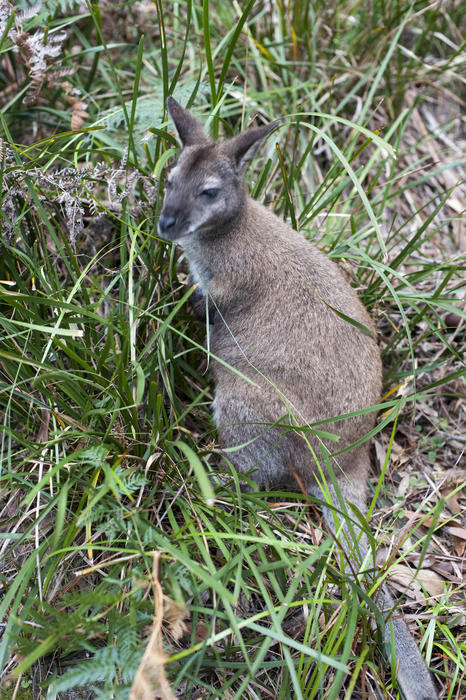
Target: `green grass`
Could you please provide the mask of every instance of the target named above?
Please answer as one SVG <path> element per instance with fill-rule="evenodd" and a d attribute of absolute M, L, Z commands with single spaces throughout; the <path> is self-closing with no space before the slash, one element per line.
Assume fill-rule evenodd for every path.
<path fill-rule="evenodd" d="M 464 594 L 460 589 L 460 536 L 455 540 L 448 527 L 460 524 L 443 500 L 456 491 L 461 506 L 462 472 L 461 396 L 464 391 L 464 257 L 460 255 L 464 160 L 459 127 L 465 67 L 460 4 L 380 0 L 370 3 L 260 3 L 86 3 L 45 0 L 37 13 L 7 10 L 0 34 L 1 211 L 0 216 L 0 617 L 4 625 L 0 643 L 1 697 L 17 697 L 21 687 L 35 698 L 85 685 L 94 687 L 96 698 L 127 698 L 147 640 L 158 582 L 167 598 L 163 640 L 168 683 L 181 697 L 226 698 L 351 698 L 368 689 L 396 698 L 396 682 L 380 652 L 370 619 L 381 619 L 367 594 L 400 563 L 433 567 L 442 591 L 436 597 L 402 600 L 415 621 L 413 628 L 446 699 L 465 694 Z M 386 482 L 374 477 L 373 531 L 382 542 L 382 567 L 373 582 L 355 584 L 334 542 L 320 531 L 319 510 L 301 494 L 241 494 L 237 479 L 214 494 L 207 475 L 219 462 L 209 405 L 212 399 L 202 325 L 191 316 L 183 256 L 155 236 L 167 164 L 177 151 L 165 108 L 166 96 L 172 93 L 205 121 L 214 135 L 232 135 L 258 115 L 284 121 L 250 172 L 251 191 L 344 265 L 378 322 L 387 393 L 377 428 L 377 458 Z M 300 635 L 290 614 L 304 607 L 307 615 Z M 420 519 L 397 541 L 410 513 L 419 508 Z M 157 578 L 153 580 L 154 551 L 162 554 Z M 178 640 L 184 609 L 189 625 Z"/>

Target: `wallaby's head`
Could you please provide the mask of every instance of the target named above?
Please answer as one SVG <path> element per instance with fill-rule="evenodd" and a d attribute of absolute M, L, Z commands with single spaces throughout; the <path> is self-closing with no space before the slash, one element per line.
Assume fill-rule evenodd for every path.
<path fill-rule="evenodd" d="M 177 162 L 170 172 L 168 177 L 164 202 L 158 225 L 158 233 L 164 239 L 177 241 L 201 231 L 218 230 L 236 218 L 241 212 L 246 195 L 244 172 L 248 163 L 253 157 L 262 140 L 276 127 L 277 123 L 248 129 L 232 139 L 220 142 L 213 141 L 205 133 L 201 124 L 173 98 L 169 96 L 167 103 L 169 114 L 176 128 L 181 145 L 181 151 Z"/>

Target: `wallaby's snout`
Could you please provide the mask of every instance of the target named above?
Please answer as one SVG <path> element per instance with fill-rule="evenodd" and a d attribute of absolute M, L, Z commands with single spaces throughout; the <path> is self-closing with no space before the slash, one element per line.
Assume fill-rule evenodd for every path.
<path fill-rule="evenodd" d="M 176 217 L 171 214 L 162 212 L 159 218 L 158 225 L 159 232 L 162 237 L 167 237 L 167 233 L 169 235 L 170 231 L 174 229 L 176 221 Z"/>
<path fill-rule="evenodd" d="M 174 241 L 178 240 L 188 233 L 192 227 L 190 225 L 189 193 L 181 191 L 186 188 L 179 188 L 168 180 L 167 187 L 162 209 L 158 222 L 158 235 L 162 238 L 169 241 Z"/>
<path fill-rule="evenodd" d="M 175 176 L 171 174 L 168 183 L 162 209 L 158 222 L 158 235 L 168 241 L 178 241 L 195 230 L 195 226 L 193 223 L 197 217 L 193 206 L 192 197 L 189 184 L 180 184 Z"/>

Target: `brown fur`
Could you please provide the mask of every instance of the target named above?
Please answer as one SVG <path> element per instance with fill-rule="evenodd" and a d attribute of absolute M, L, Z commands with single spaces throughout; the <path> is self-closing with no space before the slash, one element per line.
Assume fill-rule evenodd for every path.
<path fill-rule="evenodd" d="M 315 457 L 326 471 L 322 452 L 339 450 L 355 442 L 375 425 L 375 412 L 317 426 L 340 437 L 338 443 L 292 429 L 369 407 L 379 402 L 381 387 L 381 364 L 373 323 L 358 297 L 336 264 L 269 210 L 250 198 L 242 178 L 246 165 L 273 126 L 250 129 L 227 142 L 213 142 L 201 131 L 199 123 L 170 97 L 168 107 L 184 147 L 172 172 L 159 224 L 160 236 L 181 243 L 189 263 L 192 279 L 199 284 L 195 301 L 197 308 L 205 308 L 204 294 L 209 301 L 210 331 L 210 350 L 217 359 L 211 362 L 215 385 L 214 415 L 223 447 L 242 446 L 227 455 L 237 471 L 250 476 L 260 489 L 303 487 L 322 498 L 315 476 L 319 477 Z M 432 700 L 436 695 L 429 673 L 403 621 L 396 617 L 393 621 L 400 684 L 407 700 Z M 369 468 L 369 441 L 331 460 L 343 497 L 364 512 Z M 389 595 L 384 589 L 376 600 L 383 609 L 394 607 Z M 338 315 L 335 310 L 363 325 L 372 333 L 372 337 Z M 330 508 L 323 509 L 328 526 L 335 529 L 332 512 Z M 360 535 L 359 554 L 363 559 L 368 547 Z M 386 624 L 386 642 L 390 644 L 390 624 Z M 335 507 L 340 507 L 336 495 L 331 488 Z M 355 545 L 344 545 L 348 551 Z"/>

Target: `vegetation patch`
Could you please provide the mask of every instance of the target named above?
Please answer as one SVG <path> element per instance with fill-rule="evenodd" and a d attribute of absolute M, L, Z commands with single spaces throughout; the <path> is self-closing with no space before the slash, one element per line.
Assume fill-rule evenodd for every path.
<path fill-rule="evenodd" d="M 241 3 L 48 0 L 38 2 L 0 0 L 0 697 L 11 698 L 222 698 L 330 698 L 397 697 L 396 681 L 372 623 L 380 622 L 369 595 L 387 578 L 437 681 L 442 699 L 465 695 L 464 496 L 465 199 L 464 78 L 463 10 L 460 2 L 382 0 L 364 3 L 250 1 Z M 210 411 L 209 354 L 205 347 L 205 327 L 192 316 L 184 256 L 156 236 L 167 168 L 178 149 L 165 107 L 170 93 L 200 117 L 214 136 L 231 135 L 252 123 L 283 119 L 249 175 L 251 191 L 342 265 L 376 320 L 385 368 L 385 390 L 375 437 L 370 540 L 381 566 L 372 578 L 355 583 L 336 543 L 322 531 L 319 506 L 302 493 L 242 493 L 237 477 L 212 489 L 210 477 L 220 462 Z"/>

